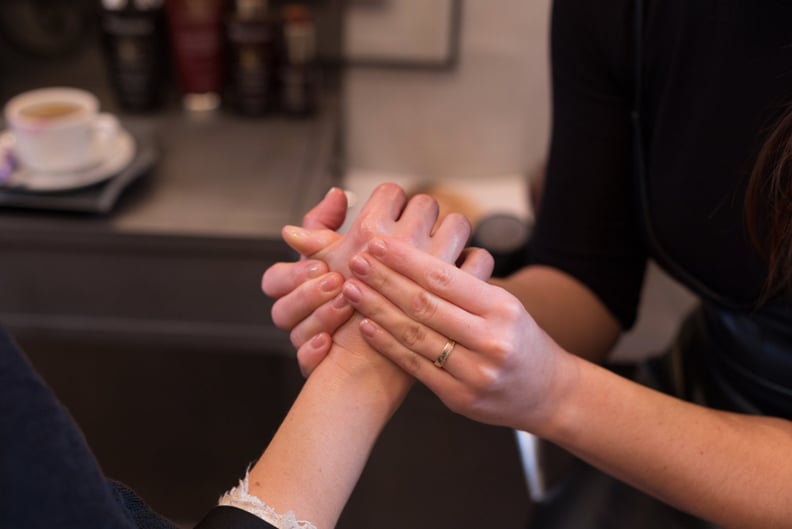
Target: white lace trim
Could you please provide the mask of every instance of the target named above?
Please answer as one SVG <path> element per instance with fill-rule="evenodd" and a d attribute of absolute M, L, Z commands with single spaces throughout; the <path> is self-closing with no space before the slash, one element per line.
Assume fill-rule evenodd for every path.
<path fill-rule="evenodd" d="M 249 477 L 247 472 L 242 480 L 240 480 L 238 486 L 233 488 L 227 492 L 219 499 L 218 504 L 222 506 L 232 506 L 246 511 L 258 517 L 280 529 L 317 529 L 315 525 L 307 521 L 297 520 L 295 515 L 291 510 L 283 515 L 279 514 L 271 507 L 264 502 L 259 497 L 249 494 Z"/>

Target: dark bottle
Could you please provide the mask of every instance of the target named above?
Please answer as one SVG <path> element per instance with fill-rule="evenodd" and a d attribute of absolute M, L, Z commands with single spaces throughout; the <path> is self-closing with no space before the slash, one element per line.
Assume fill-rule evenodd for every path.
<path fill-rule="evenodd" d="M 281 13 L 283 28 L 284 56 L 280 74 L 280 106 L 285 113 L 298 116 L 312 114 L 317 110 L 319 95 L 319 71 L 316 59 L 316 38 L 313 14 L 309 7 L 299 4 L 290 4 L 282 8 Z"/>
<path fill-rule="evenodd" d="M 229 92 L 228 96 L 236 110 L 245 115 L 261 115 L 273 109 L 277 102 L 276 92 L 277 82 L 276 76 L 278 53 L 278 30 L 277 21 L 269 14 L 267 0 L 236 0 L 234 10 L 227 22 L 227 30 L 229 62 Z"/>
<path fill-rule="evenodd" d="M 132 112 L 140 112 L 153 110 L 161 104 L 166 85 L 164 75 L 167 70 L 166 62 L 167 52 L 165 29 L 164 0 L 101 0 L 101 26 L 104 53 L 111 83 L 121 109 Z"/>

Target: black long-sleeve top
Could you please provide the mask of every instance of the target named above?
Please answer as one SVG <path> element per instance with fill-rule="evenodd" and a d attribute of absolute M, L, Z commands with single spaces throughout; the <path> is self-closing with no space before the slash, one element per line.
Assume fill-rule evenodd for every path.
<path fill-rule="evenodd" d="M 553 115 L 546 185 L 532 242 L 534 261 L 562 269 L 588 286 L 627 329 L 634 323 L 647 259 L 652 258 L 696 292 L 696 283 L 735 304 L 749 307 L 762 291 L 767 268 L 749 241 L 743 218 L 743 199 L 750 172 L 763 141 L 792 96 L 792 2 L 785 0 L 646 0 L 639 66 L 635 68 L 634 0 L 555 0 L 551 30 Z M 670 265 L 648 242 L 641 220 L 633 161 L 631 113 L 635 102 L 636 75 L 640 75 L 642 128 L 649 216 L 658 244 L 676 265 Z"/>

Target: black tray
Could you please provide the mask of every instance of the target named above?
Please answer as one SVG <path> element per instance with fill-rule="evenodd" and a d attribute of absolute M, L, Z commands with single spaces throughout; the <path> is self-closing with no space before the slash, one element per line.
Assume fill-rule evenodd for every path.
<path fill-rule="evenodd" d="M 136 180 L 147 173 L 156 163 L 159 153 L 153 138 L 145 135 L 133 134 L 136 145 L 136 153 L 129 165 L 110 178 L 100 183 L 74 190 L 51 192 L 34 192 L 17 189 L 0 187 L 0 207 L 58 211 L 97 213 L 109 213 L 125 189 Z"/>

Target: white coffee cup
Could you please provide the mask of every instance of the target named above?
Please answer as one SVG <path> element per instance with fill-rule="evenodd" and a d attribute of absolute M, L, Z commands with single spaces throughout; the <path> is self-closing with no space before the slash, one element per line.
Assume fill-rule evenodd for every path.
<path fill-rule="evenodd" d="M 113 115 L 99 112 L 99 100 L 89 92 L 74 88 L 54 87 L 34 90 L 22 93 L 9 100 L 5 106 L 5 116 L 7 124 L 14 137 L 14 155 L 24 167 L 37 171 L 58 173 L 83 170 L 100 164 L 107 156 L 113 140 L 117 137 L 119 126 L 118 120 Z"/>

